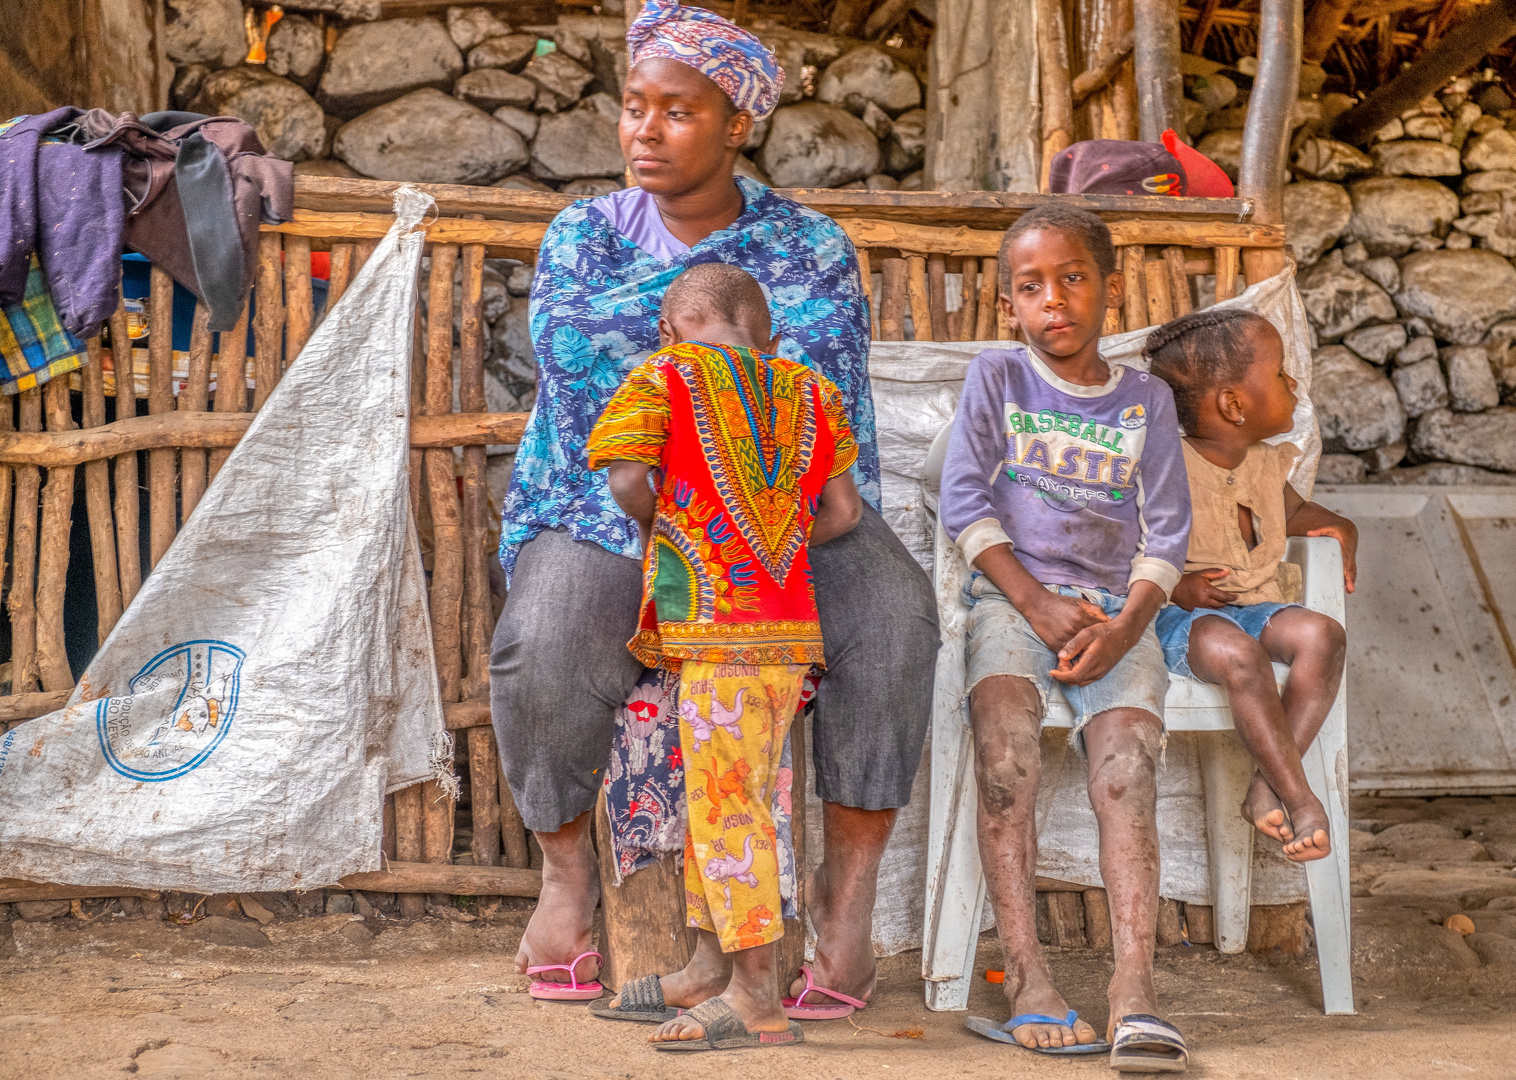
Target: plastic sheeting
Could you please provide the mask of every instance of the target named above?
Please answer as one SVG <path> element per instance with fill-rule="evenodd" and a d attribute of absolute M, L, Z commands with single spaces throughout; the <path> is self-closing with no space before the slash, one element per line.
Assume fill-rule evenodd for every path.
<path fill-rule="evenodd" d="M 926 505 L 921 481 L 923 465 L 934 438 L 952 419 L 969 362 L 977 353 L 998 343 L 874 342 L 870 362 L 881 461 L 884 516 L 922 566 L 932 572 L 935 519 Z M 1158 816 L 1162 857 L 1160 894 L 1174 900 L 1211 904 L 1202 786 L 1195 735 L 1176 732 L 1170 739 L 1159 783 Z M 1044 785 L 1038 801 L 1040 875 L 1098 886 L 1098 834 L 1086 792 L 1084 758 L 1066 750 L 1066 731 L 1053 730 L 1043 739 Z M 902 809 L 881 869 L 874 925 L 875 951 L 883 956 L 922 946 L 930 785 L 928 744 L 908 807 Z M 1322 446 L 1310 400 L 1311 356 L 1309 330 L 1292 267 L 1251 287 L 1240 296 L 1216 305 L 1254 311 L 1271 320 L 1285 342 L 1285 369 L 1299 383 L 1293 430 L 1284 437 L 1302 449 L 1291 483 L 1309 498 Z M 1257 844 L 1254 857 L 1253 902 L 1263 904 L 1286 903 L 1305 898 L 1304 874 L 1265 844 Z M 1107 361 L 1146 369 L 1141 353 L 1148 329 L 1103 338 L 1099 349 Z M 952 617 L 944 610 L 944 626 L 951 634 Z M 813 803 L 811 821 L 819 821 L 820 806 Z M 994 925 L 986 904 L 983 927 Z M 819 845 L 812 844 L 810 862 L 819 858 Z M 938 597 L 945 606 L 956 602 L 956 597 Z"/>
<path fill-rule="evenodd" d="M 381 866 L 383 794 L 432 777 L 451 783 L 449 743 L 443 724 L 419 548 L 408 504 L 410 346 L 423 233 L 413 230 L 433 200 L 404 187 L 395 195 L 396 221 L 343 298 L 290 367 L 60 711 L 23 724 L 0 739 L 0 876 L 92 885 L 230 892 L 316 887 Z"/>

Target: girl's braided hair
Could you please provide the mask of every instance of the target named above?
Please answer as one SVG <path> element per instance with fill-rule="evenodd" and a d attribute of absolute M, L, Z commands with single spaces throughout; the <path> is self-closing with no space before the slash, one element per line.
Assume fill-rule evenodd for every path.
<path fill-rule="evenodd" d="M 1206 392 L 1221 384 L 1241 379 L 1257 354 L 1253 346 L 1253 336 L 1273 329 L 1270 322 L 1257 314 L 1232 308 L 1228 309 L 1209 308 L 1186 315 L 1165 324 L 1150 333 L 1143 349 L 1153 374 L 1164 380 L 1172 390 L 1179 421 L 1187 431 L 1193 432 L 1197 426 L 1199 406 Z"/>

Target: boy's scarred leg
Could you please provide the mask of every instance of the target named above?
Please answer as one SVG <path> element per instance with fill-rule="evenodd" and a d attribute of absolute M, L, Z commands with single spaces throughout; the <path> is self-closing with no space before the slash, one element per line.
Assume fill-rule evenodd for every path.
<path fill-rule="evenodd" d="M 1156 771 L 1162 740 L 1162 724 L 1158 717 L 1142 709 L 1120 708 L 1097 714 L 1083 729 L 1089 769 L 1088 791 L 1098 823 L 1101 876 L 1109 897 L 1116 969 L 1108 990 L 1110 1009 L 1107 1037 L 1113 1039 L 1116 1020 L 1131 1013 L 1158 1015 L 1153 973 L 1160 871 L 1156 815 Z"/>
<path fill-rule="evenodd" d="M 978 682 L 971 695 L 970 712 L 975 744 L 975 771 L 978 790 L 978 842 L 989 895 L 995 912 L 1005 965 L 1004 990 L 1013 1015 L 1032 1013 L 1062 1017 L 1070 1006 L 1055 987 L 1036 933 L 1035 898 L 1035 871 L 1037 855 L 1035 807 L 1040 778 L 1041 700 L 1032 682 L 1017 676 L 995 676 Z M 1096 1031 L 1081 1019 L 1072 1031 L 1062 1025 L 1024 1024 L 1010 1032 L 1024 1047 L 1053 1047 L 1096 1042 Z"/>
<path fill-rule="evenodd" d="M 593 811 L 587 811 L 551 833 L 535 832 L 543 853 L 543 879 L 539 900 L 521 940 L 516 960 L 516 970 L 524 974 L 529 965 L 560 961 L 540 958 L 575 957 L 591 949 L 593 915 L 599 899 L 600 887 L 597 860 L 589 839 Z M 585 958 L 573 974 L 581 983 L 595 979 L 599 965 L 591 958 Z M 536 977 L 547 982 L 570 982 L 569 971 L 544 971 Z"/>
<path fill-rule="evenodd" d="M 1198 619 L 1191 628 L 1189 662 L 1197 677 L 1227 687 L 1235 729 L 1258 768 L 1241 813 L 1261 831 L 1284 844 L 1286 856 L 1297 861 L 1323 857 L 1329 850 L 1326 812 L 1307 783 L 1301 761 L 1301 745 L 1308 746 L 1326 713 L 1323 708 L 1305 744 L 1300 743 L 1276 684 L 1269 650 L 1227 619 L 1214 617 Z M 1275 615 L 1272 623 L 1296 609 L 1288 609 Z"/>
<path fill-rule="evenodd" d="M 687 1008 L 718 994 L 752 1032 L 785 1032 L 791 1024 L 780 1001 L 775 943 L 783 933 L 776 832 L 769 812 L 785 737 L 797 707 L 806 667 L 801 665 L 737 666 L 686 660 L 680 679 L 680 728 L 689 815 L 685 860 L 685 887 L 688 923 L 701 931 L 696 955 L 684 971 L 660 981 L 668 1004 Z M 705 1028 L 692 1016 L 683 1016 L 661 1025 L 649 1038 L 653 1042 L 701 1039 Z M 730 962 L 730 978 L 715 987 L 713 975 Z M 690 718 L 702 720 L 698 733 Z"/>
<path fill-rule="evenodd" d="M 1288 608 L 1275 613 L 1262 633 L 1261 642 L 1271 658 L 1290 665 L 1290 672 L 1282 696 L 1282 703 L 1299 759 L 1315 740 L 1337 696 L 1344 669 L 1347 643 L 1345 629 L 1330 616 L 1303 608 Z M 1290 808 L 1294 837 L 1285 846 L 1286 856 L 1302 861 L 1323 857 L 1330 852 L 1329 818 L 1314 793 L 1299 815 Z"/>

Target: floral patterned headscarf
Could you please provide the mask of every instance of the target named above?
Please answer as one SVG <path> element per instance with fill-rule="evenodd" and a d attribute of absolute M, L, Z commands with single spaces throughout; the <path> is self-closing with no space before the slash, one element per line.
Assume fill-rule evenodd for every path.
<path fill-rule="evenodd" d="M 740 110 L 750 110 L 755 120 L 762 120 L 775 110 L 785 77 L 772 52 L 751 33 L 706 9 L 682 6 L 675 0 L 649 0 L 626 33 L 630 66 L 651 58 L 668 58 L 683 63 L 714 81 Z"/>

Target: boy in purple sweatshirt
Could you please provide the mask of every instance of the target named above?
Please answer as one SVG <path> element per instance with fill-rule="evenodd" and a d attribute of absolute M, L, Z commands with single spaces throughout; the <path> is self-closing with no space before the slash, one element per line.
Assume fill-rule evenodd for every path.
<path fill-rule="evenodd" d="M 942 523 L 970 565 L 967 678 L 976 755 L 979 848 L 1006 961 L 1005 991 L 1014 1017 L 1003 1025 L 971 1017 L 971 1029 L 1044 1053 L 1111 1052 L 1113 1067 L 1155 1071 L 1182 1070 L 1188 1052 L 1178 1031 L 1158 1017 L 1152 977 L 1159 881 L 1155 783 L 1169 673 L 1150 622 L 1183 574 L 1190 524 L 1189 491 L 1172 393 L 1157 376 L 1102 361 L 1097 347 L 1107 308 L 1120 307 L 1124 290 L 1108 228 L 1087 211 L 1043 205 L 1022 216 L 1004 237 L 1000 253 L 1000 304 L 1031 345 L 985 350 L 971 363 L 953 427 L 938 503 Z M 1077 715 L 1075 740 L 1089 756 L 1089 795 L 1099 824 L 1101 876 L 1110 900 L 1116 965 L 1109 989 L 1108 1044 L 1056 992 L 1035 928 L 1036 800 L 1040 779 L 1040 730 L 1048 695 L 1056 681 Z"/>

